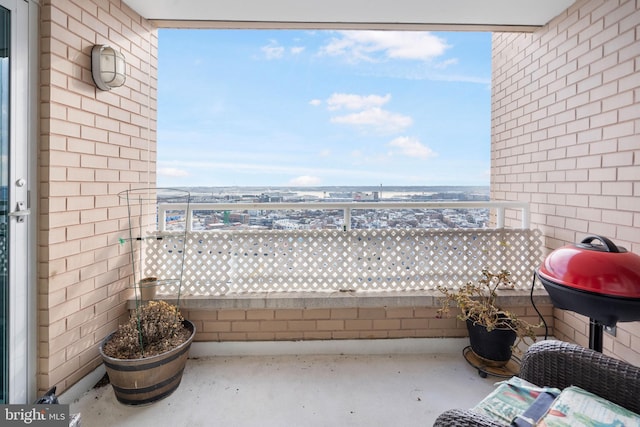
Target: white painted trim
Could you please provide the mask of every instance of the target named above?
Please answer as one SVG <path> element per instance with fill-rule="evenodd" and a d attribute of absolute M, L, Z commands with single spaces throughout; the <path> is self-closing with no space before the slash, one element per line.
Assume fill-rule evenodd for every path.
<path fill-rule="evenodd" d="M 35 126 L 34 113 L 37 109 L 37 68 L 32 60 L 39 50 L 37 41 L 38 5 L 32 1 L 14 0 L 1 3 L 11 12 L 11 38 L 10 85 L 11 91 L 9 101 L 11 106 L 9 127 L 10 148 L 8 161 L 9 173 L 8 179 L 9 193 L 8 208 L 9 212 L 15 211 L 18 202 L 26 203 L 25 209 L 29 209 L 29 188 L 37 188 L 36 182 L 30 182 L 36 175 L 30 171 L 29 161 L 35 164 L 35 157 L 32 144 L 35 140 Z M 28 403 L 35 390 L 36 357 L 37 305 L 35 279 L 35 265 L 30 257 L 35 253 L 35 236 L 34 217 L 26 216 L 23 223 L 18 223 L 17 218 L 8 218 L 9 254 L 9 301 L 9 343 L 9 388 L 8 399 L 9 403 Z M 16 185 L 17 179 L 23 179 L 27 185 Z"/>
<path fill-rule="evenodd" d="M 443 354 L 462 355 L 462 350 L 470 344 L 467 336 L 460 338 L 417 338 L 358 340 L 328 340 L 282 341 L 228 342 L 193 342 L 189 352 L 189 358 L 261 356 L 316 355 L 371 355 L 412 354 Z M 528 349 L 528 344 L 521 342 L 518 350 L 523 354 Z M 539 336 L 536 341 L 543 341 L 545 337 Z M 556 339 L 552 336 L 546 338 L 550 340 Z"/>
<path fill-rule="evenodd" d="M 280 341 L 240 342 L 193 342 L 189 354 L 189 358 L 196 358 L 226 356 L 271 356 L 294 355 L 369 355 L 392 354 L 452 354 L 461 353 L 464 347 L 468 345 L 468 338 L 407 338 L 403 339 L 351 340 Z"/>
<path fill-rule="evenodd" d="M 177 2 L 173 0 L 125 0 L 124 2 L 146 19 L 157 21 L 167 20 L 184 21 L 188 24 L 196 25 L 198 21 L 214 21 L 267 23 L 271 22 L 290 23 L 306 23 L 313 29 L 312 23 L 323 23 L 334 24 L 349 23 L 373 25 L 381 23 L 452 25 L 494 25 L 510 27 L 527 26 L 542 26 L 569 7 L 576 0 L 404 0 L 400 3 L 381 0 L 351 0 L 347 1 L 339 0 L 305 1 L 303 6 L 298 0 L 273 0 L 269 2 L 256 1 L 208 0 L 192 0 Z"/>
<path fill-rule="evenodd" d="M 106 372 L 105 364 L 100 364 L 96 369 L 85 376 L 64 392 L 58 396 L 59 402 L 63 404 L 70 404 L 77 400 L 90 390 L 102 379 Z"/>
<path fill-rule="evenodd" d="M 37 292 L 38 288 L 37 265 L 37 220 L 39 212 L 38 207 L 38 138 L 40 114 L 39 91 L 39 21 L 41 0 L 29 0 L 29 20 L 28 43 L 29 47 L 28 60 L 28 109 L 27 148 L 27 177 L 28 200 L 31 213 L 27 226 L 27 275 L 26 279 L 28 292 L 27 313 L 27 380 L 26 389 L 29 403 L 35 399 L 37 392 L 38 353 L 38 301 Z"/>

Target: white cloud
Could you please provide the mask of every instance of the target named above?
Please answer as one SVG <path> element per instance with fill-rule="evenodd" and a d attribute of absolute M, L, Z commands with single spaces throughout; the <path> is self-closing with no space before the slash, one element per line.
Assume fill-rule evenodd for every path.
<path fill-rule="evenodd" d="M 288 184 L 292 186 L 312 186 L 319 185 L 322 181 L 319 177 L 313 176 L 304 175 L 291 179 Z"/>
<path fill-rule="evenodd" d="M 446 60 L 445 60 L 436 64 L 435 64 L 434 68 L 440 69 L 444 69 L 450 66 L 450 65 L 454 65 L 458 64 L 459 60 L 456 58 L 451 58 Z"/>
<path fill-rule="evenodd" d="M 322 104 L 322 101 L 318 99 L 314 99 L 310 101 L 309 100 L 309 104 L 313 106 L 318 106 Z"/>
<path fill-rule="evenodd" d="M 374 95 L 369 95 L 365 96 L 353 94 L 333 93 L 326 102 L 329 110 L 338 110 L 342 108 L 353 110 L 361 110 L 375 107 L 379 107 L 389 102 L 391 98 L 390 93 L 384 96 Z"/>
<path fill-rule="evenodd" d="M 435 74 L 429 76 L 429 79 L 433 81 L 454 82 L 460 82 L 471 83 L 476 84 L 487 85 L 490 90 L 491 86 L 491 77 L 485 77 L 469 76 L 454 74 Z"/>
<path fill-rule="evenodd" d="M 164 176 L 175 177 L 186 177 L 190 175 L 189 172 L 186 171 L 182 169 L 175 168 L 169 167 L 165 167 L 163 168 L 158 168 L 157 171 L 158 175 Z"/>
<path fill-rule="evenodd" d="M 334 181 L 333 185 L 340 185 L 346 182 L 383 182 L 407 182 L 402 173 L 380 167 L 371 167 L 361 168 L 357 167 L 331 166 L 317 167 L 305 164 L 287 165 L 282 165 L 272 162 L 240 163 L 207 161 L 200 158 L 188 160 L 174 160 L 169 163 L 173 166 L 190 171 L 190 185 L 228 185 L 231 176 L 235 185 L 256 185 L 256 177 L 260 177 L 267 185 L 305 186 L 322 185 L 329 181 Z M 164 177 L 161 185 L 182 185 L 183 181 L 178 178 Z M 282 181 L 283 174 L 296 177 L 288 183 Z M 366 164 L 371 162 L 370 158 L 364 157 L 361 162 L 356 163 Z M 351 152 L 355 156 L 364 156 L 364 152 Z M 267 180 L 279 183 L 277 184 L 267 184 Z M 340 181 L 336 183 L 336 177 L 340 177 Z"/>
<path fill-rule="evenodd" d="M 324 149 L 319 153 L 320 157 L 329 157 L 331 154 L 331 150 L 329 149 Z"/>
<path fill-rule="evenodd" d="M 420 142 L 417 138 L 407 137 L 397 137 L 391 141 L 388 145 L 394 149 L 398 149 L 400 154 L 408 157 L 425 159 L 433 157 L 437 155 L 434 151 Z M 392 154 L 396 152 L 393 149 Z"/>
<path fill-rule="evenodd" d="M 261 50 L 264 54 L 266 58 L 270 60 L 273 59 L 278 59 L 282 58 L 285 52 L 285 48 L 279 45 L 277 41 L 273 40 L 270 40 L 269 44 L 261 48 Z"/>
<path fill-rule="evenodd" d="M 260 48 L 265 58 L 269 60 L 282 59 L 288 51 L 291 56 L 300 55 L 306 48 L 303 46 L 295 46 L 287 48 L 279 44 L 278 40 L 269 40 L 268 44 Z"/>
<path fill-rule="evenodd" d="M 382 95 L 362 95 L 343 93 L 333 93 L 325 102 L 329 111 L 345 110 L 356 111 L 350 114 L 334 116 L 329 120 L 333 123 L 344 124 L 363 128 L 367 127 L 379 132 L 389 133 L 402 131 L 413 124 L 412 118 L 408 116 L 391 112 L 380 107 L 386 104 L 391 100 L 391 94 Z"/>
<path fill-rule="evenodd" d="M 385 132 L 398 132 L 403 130 L 412 125 L 413 121 L 411 117 L 400 114 L 390 112 L 377 107 L 374 107 L 355 113 L 331 118 L 331 122 L 335 123 L 359 126 L 368 126 L 372 127 L 378 131 Z"/>
<path fill-rule="evenodd" d="M 352 62 L 357 62 L 361 61 L 374 62 L 391 59 L 429 61 L 442 55 L 450 47 L 445 40 L 428 32 L 397 31 L 341 31 L 338 37 L 332 38 L 328 44 L 321 48 L 321 53 L 330 56 L 341 56 Z"/>

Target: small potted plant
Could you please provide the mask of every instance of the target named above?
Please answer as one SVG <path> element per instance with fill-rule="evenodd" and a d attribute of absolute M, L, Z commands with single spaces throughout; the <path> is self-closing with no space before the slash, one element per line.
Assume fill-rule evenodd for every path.
<path fill-rule="evenodd" d="M 483 268 L 481 278 L 476 282 L 470 282 L 455 291 L 439 285 L 438 290 L 444 294 L 442 306 L 438 311 L 440 315 L 448 315 L 452 303 L 458 306 L 461 312 L 457 318 L 466 321 L 470 339 L 471 349 L 484 362 L 491 366 L 504 366 L 511 358 L 513 350 L 517 350 L 519 344 L 524 341 L 530 343 L 536 341 L 536 330 L 541 324 L 533 325 L 523 319 L 518 318 L 514 313 L 503 309 L 497 305 L 497 289 L 513 289 L 513 285 L 510 281 L 510 273 L 505 269 L 495 274 Z"/>
<path fill-rule="evenodd" d="M 139 305 L 133 310 L 127 323 L 120 325 L 117 331 L 106 337 L 100 347 L 100 352 L 117 399 L 122 403 L 132 405 L 149 404 L 166 397 L 178 388 L 187 359 L 189 349 L 195 334 L 195 327 L 193 323 L 184 319 L 177 306 L 158 300 Z"/>

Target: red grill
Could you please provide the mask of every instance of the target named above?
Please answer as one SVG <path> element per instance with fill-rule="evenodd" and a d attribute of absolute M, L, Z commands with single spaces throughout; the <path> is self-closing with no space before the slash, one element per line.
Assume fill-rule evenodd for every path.
<path fill-rule="evenodd" d="M 590 347 L 602 351 L 602 326 L 614 326 L 619 322 L 640 321 L 640 256 L 615 245 L 611 240 L 601 236 L 589 236 L 580 243 L 562 247 L 550 253 L 535 273 L 549 294 L 554 306 L 591 317 Z"/>

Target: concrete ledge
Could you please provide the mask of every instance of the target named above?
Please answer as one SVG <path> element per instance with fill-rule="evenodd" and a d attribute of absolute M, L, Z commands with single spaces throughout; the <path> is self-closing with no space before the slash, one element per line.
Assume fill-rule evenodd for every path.
<path fill-rule="evenodd" d="M 86 375 L 72 386 L 63 392 L 59 397 L 59 403 L 70 404 L 80 398 L 83 394 L 92 389 L 95 385 L 105 375 L 106 371 L 105 365 L 101 363 L 98 367 Z"/>
<path fill-rule="evenodd" d="M 437 291 L 431 291 L 383 292 L 301 292 L 287 293 L 283 292 L 240 294 L 217 296 L 184 296 L 180 298 L 180 308 L 187 310 L 249 309 L 296 309 L 319 308 L 357 308 L 380 307 L 439 307 L 442 294 Z M 498 303 L 502 306 L 506 307 L 531 305 L 530 291 L 517 291 L 503 290 L 498 292 Z M 535 289 L 533 293 L 534 300 L 536 305 L 552 304 L 545 289 Z M 176 304 L 178 300 L 176 295 L 158 295 L 156 299 Z M 136 302 L 133 298 L 128 301 L 129 310 L 135 308 Z"/>

